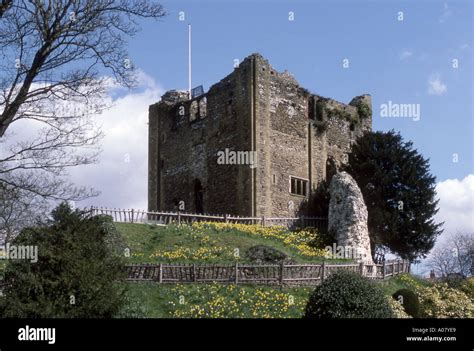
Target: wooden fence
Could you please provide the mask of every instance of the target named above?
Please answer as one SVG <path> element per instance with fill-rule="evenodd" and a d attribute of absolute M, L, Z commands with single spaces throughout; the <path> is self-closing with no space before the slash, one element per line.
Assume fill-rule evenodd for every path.
<path fill-rule="evenodd" d="M 302 228 L 307 227 L 313 227 L 321 231 L 327 231 L 328 222 L 326 217 L 310 217 L 306 216 L 292 217 L 243 217 L 226 215 L 197 214 L 181 212 L 151 212 L 142 210 L 128 209 L 116 209 L 97 207 L 91 207 L 88 211 L 93 215 L 110 215 L 115 222 L 138 223 L 150 223 L 167 225 L 172 223 L 183 224 L 188 224 L 201 221 L 212 222 L 238 223 L 243 224 L 258 224 L 264 226 L 273 226 L 277 225 L 291 228 L 298 227 Z"/>
<path fill-rule="evenodd" d="M 287 285 L 309 286 L 318 284 L 331 274 L 339 270 L 348 270 L 356 272 L 371 279 L 385 279 L 403 273 L 408 273 L 410 268 L 409 261 L 390 261 L 383 264 L 365 264 L 361 263 L 339 264 L 293 264 L 289 265 L 285 264 L 276 265 L 272 264 L 265 265 L 233 264 L 217 264 L 207 265 L 185 264 L 135 264 L 126 266 L 129 281 L 142 282 L 146 281 L 160 283 L 208 283 L 212 282 L 242 284 Z"/>
<path fill-rule="evenodd" d="M 358 273 L 371 279 L 385 279 L 403 273 L 409 273 L 410 269 L 409 261 L 388 261 L 383 264 L 312 264 L 290 265 L 284 264 L 274 265 L 228 264 L 197 265 L 193 264 L 134 264 L 126 266 L 127 281 L 133 282 L 176 283 L 221 283 L 289 286 L 311 286 L 319 284 L 331 274 L 339 270 L 345 269 Z M 0 294 L 5 286 L 4 282 L 0 279 Z"/>

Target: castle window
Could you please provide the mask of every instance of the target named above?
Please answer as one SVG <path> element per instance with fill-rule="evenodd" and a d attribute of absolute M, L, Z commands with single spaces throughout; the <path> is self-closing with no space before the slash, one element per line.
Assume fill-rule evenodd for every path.
<path fill-rule="evenodd" d="M 200 118 L 205 118 L 207 115 L 207 99 L 208 98 L 204 97 L 200 100 L 199 105 L 199 114 Z"/>
<path fill-rule="evenodd" d="M 306 196 L 308 191 L 308 180 L 307 180 L 300 178 L 290 176 L 290 193 L 294 195 Z"/>
<path fill-rule="evenodd" d="M 189 118 L 190 122 L 192 122 L 196 119 L 198 111 L 198 104 L 196 100 L 195 100 L 191 103 L 190 108 L 190 113 Z"/>

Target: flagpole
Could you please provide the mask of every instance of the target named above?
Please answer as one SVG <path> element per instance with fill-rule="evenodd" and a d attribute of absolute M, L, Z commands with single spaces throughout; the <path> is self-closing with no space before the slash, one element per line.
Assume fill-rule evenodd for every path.
<path fill-rule="evenodd" d="M 190 100 L 191 98 L 191 92 L 192 80 L 191 82 L 192 76 L 192 72 L 191 61 L 192 57 L 191 48 L 191 24 L 188 24 L 188 90 Z"/>

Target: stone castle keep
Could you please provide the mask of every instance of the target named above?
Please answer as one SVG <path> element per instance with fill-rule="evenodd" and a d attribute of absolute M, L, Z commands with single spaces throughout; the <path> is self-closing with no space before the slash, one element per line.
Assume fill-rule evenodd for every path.
<path fill-rule="evenodd" d="M 314 191 L 322 180 L 329 179 L 347 159 L 351 145 L 364 131 L 371 130 L 372 118 L 370 95 L 356 96 L 348 105 L 313 94 L 301 87 L 288 72 L 278 73 L 260 54 L 253 54 L 245 59 L 233 72 L 200 96 L 190 99 L 188 92 L 168 91 L 162 96 L 161 101 L 149 107 L 149 156 L 148 211 L 174 211 L 182 200 L 187 212 L 252 216 L 286 217 L 295 215 L 302 201 Z M 243 152 L 253 151 L 256 158 L 255 168 L 250 165 L 218 162 L 219 154 L 225 152 Z"/>

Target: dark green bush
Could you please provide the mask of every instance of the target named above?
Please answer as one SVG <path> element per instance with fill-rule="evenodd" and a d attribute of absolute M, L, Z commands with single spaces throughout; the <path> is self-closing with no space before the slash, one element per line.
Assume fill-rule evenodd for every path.
<path fill-rule="evenodd" d="M 276 264 L 284 262 L 288 260 L 288 256 L 284 253 L 274 248 L 264 245 L 257 245 L 249 248 L 246 253 L 247 257 L 251 260 L 249 261 L 260 264 L 268 263 L 272 264 Z"/>
<path fill-rule="evenodd" d="M 466 294 L 470 299 L 474 301 L 474 277 L 471 277 L 464 280 L 459 288 L 459 290 L 460 290 Z"/>
<path fill-rule="evenodd" d="M 321 285 L 319 285 L 311 295 L 307 304 L 304 318 L 316 319 L 335 318 L 392 318 L 393 314 L 386 298 L 381 290 L 372 281 L 353 272 L 345 271 L 340 271 L 330 275 Z"/>
<path fill-rule="evenodd" d="M 448 287 L 459 290 L 463 284 L 466 279 L 460 274 L 456 274 L 455 272 L 454 274 L 450 274 L 442 279 L 443 282 L 447 283 Z"/>
<path fill-rule="evenodd" d="M 419 310 L 420 306 L 418 296 L 412 291 L 408 289 L 400 289 L 392 295 L 393 298 L 401 303 L 406 313 L 415 318 L 419 317 Z"/>
<path fill-rule="evenodd" d="M 120 309 L 124 301 L 125 286 L 121 281 L 125 278 L 123 253 L 119 235 L 115 230 L 109 218 L 100 216 L 92 217 L 78 210 L 74 211 L 66 204 L 61 204 L 52 213 L 52 219 L 33 227 L 24 229 L 14 241 L 15 245 L 32 245 L 38 248 L 38 262 L 27 260 L 8 260 L 5 270 L 5 282 L 4 297 L 0 311 L 4 317 L 31 318 L 82 318 L 86 317 L 101 318 L 113 317 Z"/>

